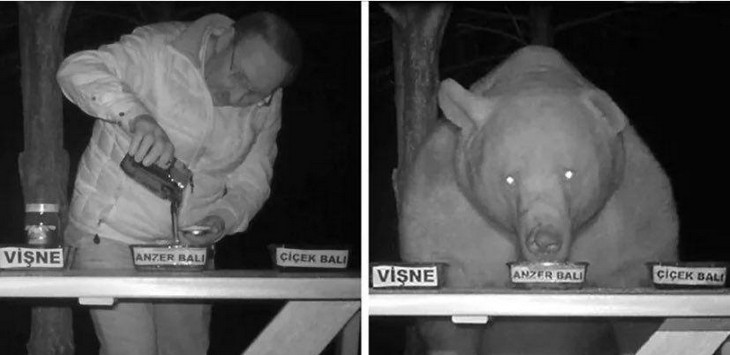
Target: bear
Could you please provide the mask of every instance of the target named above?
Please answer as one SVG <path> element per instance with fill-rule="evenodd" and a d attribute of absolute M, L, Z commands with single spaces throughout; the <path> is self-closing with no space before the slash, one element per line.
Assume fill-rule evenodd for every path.
<path fill-rule="evenodd" d="M 646 262 L 677 260 L 678 219 L 669 178 L 613 99 L 584 78 L 556 49 L 531 45 L 518 50 L 467 90 L 450 78 L 442 81 L 437 98 L 445 118 L 432 130 L 417 151 L 415 160 L 405 171 L 405 182 L 399 204 L 399 248 L 404 262 L 446 262 L 444 288 L 475 289 L 510 287 L 507 263 L 515 261 L 564 261 L 589 262 L 585 287 L 626 288 L 651 286 Z M 494 319 L 486 326 L 460 326 L 439 318 L 418 318 L 409 339 L 419 339 L 428 354 L 608 354 L 635 352 L 659 325 L 655 319 L 557 318 L 506 317 Z"/>

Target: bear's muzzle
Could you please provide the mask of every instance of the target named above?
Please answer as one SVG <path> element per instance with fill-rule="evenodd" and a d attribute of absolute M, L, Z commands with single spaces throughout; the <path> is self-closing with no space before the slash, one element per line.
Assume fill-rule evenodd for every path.
<path fill-rule="evenodd" d="M 567 246 L 568 238 L 557 228 L 543 225 L 529 230 L 526 235 L 521 238 L 523 254 L 524 259 L 531 261 L 564 261 L 567 257 Z"/>

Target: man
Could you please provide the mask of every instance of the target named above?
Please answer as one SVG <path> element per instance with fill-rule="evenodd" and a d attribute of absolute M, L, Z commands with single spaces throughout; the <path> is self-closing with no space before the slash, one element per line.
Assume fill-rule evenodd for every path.
<path fill-rule="evenodd" d="M 126 153 L 145 166 L 154 164 L 167 169 L 174 157 L 187 165 L 193 173 L 193 185 L 185 189 L 180 212 L 180 226 L 200 225 L 210 227 L 212 232 L 196 237 L 181 235 L 185 244 L 211 246 L 226 235 L 243 231 L 269 195 L 273 164 L 277 151 L 275 140 L 281 123 L 282 88 L 292 81 L 300 65 L 301 52 L 299 38 L 287 22 L 272 13 L 259 12 L 245 17 L 236 22 L 220 14 L 207 15 L 192 23 L 164 23 L 141 27 L 117 42 L 92 51 L 83 51 L 67 57 L 56 76 L 65 96 L 89 115 L 97 117 L 90 142 L 80 161 L 64 242 L 76 248 L 74 269 L 133 269 L 129 245 L 171 241 L 169 202 L 162 200 L 125 175 L 118 166 Z M 103 354 L 206 354 L 211 305 L 128 302 L 108 309 L 92 309 L 91 313 Z"/>

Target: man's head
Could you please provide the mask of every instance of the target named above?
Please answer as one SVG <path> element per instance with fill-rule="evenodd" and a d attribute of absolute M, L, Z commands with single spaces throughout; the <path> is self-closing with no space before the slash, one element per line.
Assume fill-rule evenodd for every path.
<path fill-rule="evenodd" d="M 247 106 L 257 103 L 265 103 L 276 89 L 286 86 L 292 82 L 301 64 L 301 44 L 297 35 L 289 24 L 281 18 L 273 14 L 265 12 L 258 12 L 242 18 L 234 24 L 233 38 L 230 44 L 216 52 L 206 61 L 205 72 L 205 79 L 212 96 L 215 106 Z"/>

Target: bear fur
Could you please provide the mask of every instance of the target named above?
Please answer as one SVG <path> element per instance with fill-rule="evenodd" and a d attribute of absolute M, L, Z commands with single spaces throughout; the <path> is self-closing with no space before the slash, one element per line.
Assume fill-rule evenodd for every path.
<path fill-rule="evenodd" d="M 520 49 L 467 91 L 450 78 L 441 83 L 438 102 L 446 118 L 425 140 L 407 174 L 400 207 L 400 250 L 404 262 L 446 262 L 445 287 L 474 289 L 509 287 L 508 262 L 521 260 L 538 261 L 589 261 L 586 283 L 588 287 L 626 288 L 650 286 L 646 262 L 677 260 L 678 222 L 669 179 L 616 104 L 608 95 L 583 78 L 559 52 L 547 47 L 531 46 Z M 477 354 L 600 354 L 633 353 L 658 325 L 650 320 L 628 319 L 508 318 L 496 319 L 486 327 L 456 326 L 447 320 L 427 318 L 417 320 L 418 335 L 430 353 Z"/>

